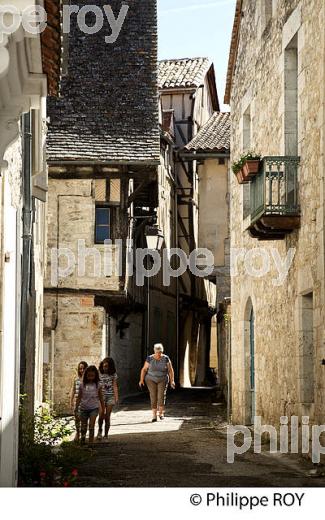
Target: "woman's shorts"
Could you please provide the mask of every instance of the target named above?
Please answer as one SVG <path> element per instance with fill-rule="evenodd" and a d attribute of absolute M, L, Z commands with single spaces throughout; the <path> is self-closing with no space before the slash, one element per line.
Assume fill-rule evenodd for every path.
<path fill-rule="evenodd" d="M 115 405 L 115 400 L 114 396 L 104 396 L 104 404 L 107 406 L 111 406 Z"/>
<path fill-rule="evenodd" d="M 90 410 L 80 410 L 80 417 L 83 419 L 87 419 L 95 417 L 97 417 L 99 413 L 99 409 L 97 407 L 96 409 Z"/>

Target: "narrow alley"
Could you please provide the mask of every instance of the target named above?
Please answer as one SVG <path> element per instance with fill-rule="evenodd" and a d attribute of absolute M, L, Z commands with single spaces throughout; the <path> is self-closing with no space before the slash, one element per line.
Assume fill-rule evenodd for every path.
<path fill-rule="evenodd" d="M 130 399 L 122 403 L 113 416 L 109 443 L 97 443 L 91 448 L 89 459 L 78 468 L 79 476 L 77 485 L 83 487 L 264 487 L 313 487 L 324 486 L 324 478 L 313 479 L 307 475 L 312 465 L 293 456 L 274 455 L 264 452 L 260 455 L 250 452 L 237 457 L 234 464 L 227 464 L 226 412 L 224 404 L 218 401 L 216 391 L 212 389 L 196 388 L 169 393 L 166 419 L 152 425 L 149 403 L 145 395 Z"/>

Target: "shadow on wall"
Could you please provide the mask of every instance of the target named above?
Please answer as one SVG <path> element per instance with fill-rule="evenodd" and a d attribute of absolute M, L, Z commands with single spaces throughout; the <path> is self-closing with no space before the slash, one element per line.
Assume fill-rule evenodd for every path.
<path fill-rule="evenodd" d="M 4 428 L 0 427 L 0 488 L 11 488 L 17 486 L 18 466 L 18 417 L 17 420 L 11 419 Z"/>

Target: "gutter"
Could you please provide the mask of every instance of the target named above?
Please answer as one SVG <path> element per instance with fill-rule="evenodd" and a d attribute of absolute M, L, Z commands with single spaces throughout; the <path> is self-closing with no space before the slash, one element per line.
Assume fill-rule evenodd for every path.
<path fill-rule="evenodd" d="M 21 302 L 21 355 L 20 376 L 21 392 L 24 393 L 26 374 L 26 347 L 28 330 L 29 300 L 31 285 L 31 269 L 33 210 L 32 206 L 31 165 L 32 145 L 31 122 L 31 114 L 26 112 L 22 117 L 23 153 L 23 209 L 22 214 L 23 234 L 22 239 L 23 243 L 22 266 L 21 275 L 22 279 Z"/>
<path fill-rule="evenodd" d="M 48 159 L 47 162 L 49 166 L 63 166 L 61 165 L 68 166 L 66 165 L 73 166 L 94 166 L 92 165 L 108 166 L 109 167 L 122 165 L 131 166 L 156 166 L 160 165 L 160 160 L 142 161 L 113 160 L 106 161 L 94 160 L 52 160 Z"/>
<path fill-rule="evenodd" d="M 180 151 L 179 153 L 178 151 L 178 156 L 183 159 L 187 159 L 191 161 L 194 160 L 202 160 L 212 158 L 218 158 L 229 159 L 230 157 L 230 152 L 222 152 L 224 153 L 218 152 L 196 153 Z"/>

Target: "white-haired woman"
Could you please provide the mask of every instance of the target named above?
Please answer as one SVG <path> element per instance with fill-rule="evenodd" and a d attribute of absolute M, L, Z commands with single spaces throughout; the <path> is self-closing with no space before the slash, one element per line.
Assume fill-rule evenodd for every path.
<path fill-rule="evenodd" d="M 153 414 L 152 422 L 157 422 L 157 412 L 160 419 L 164 419 L 166 395 L 168 386 L 168 382 L 173 389 L 175 388 L 174 376 L 174 372 L 170 358 L 167 355 L 163 354 L 164 350 L 163 345 L 159 343 L 154 345 L 154 354 L 147 357 L 141 372 L 139 386 L 142 387 L 146 383 L 149 390 L 152 410 Z"/>

